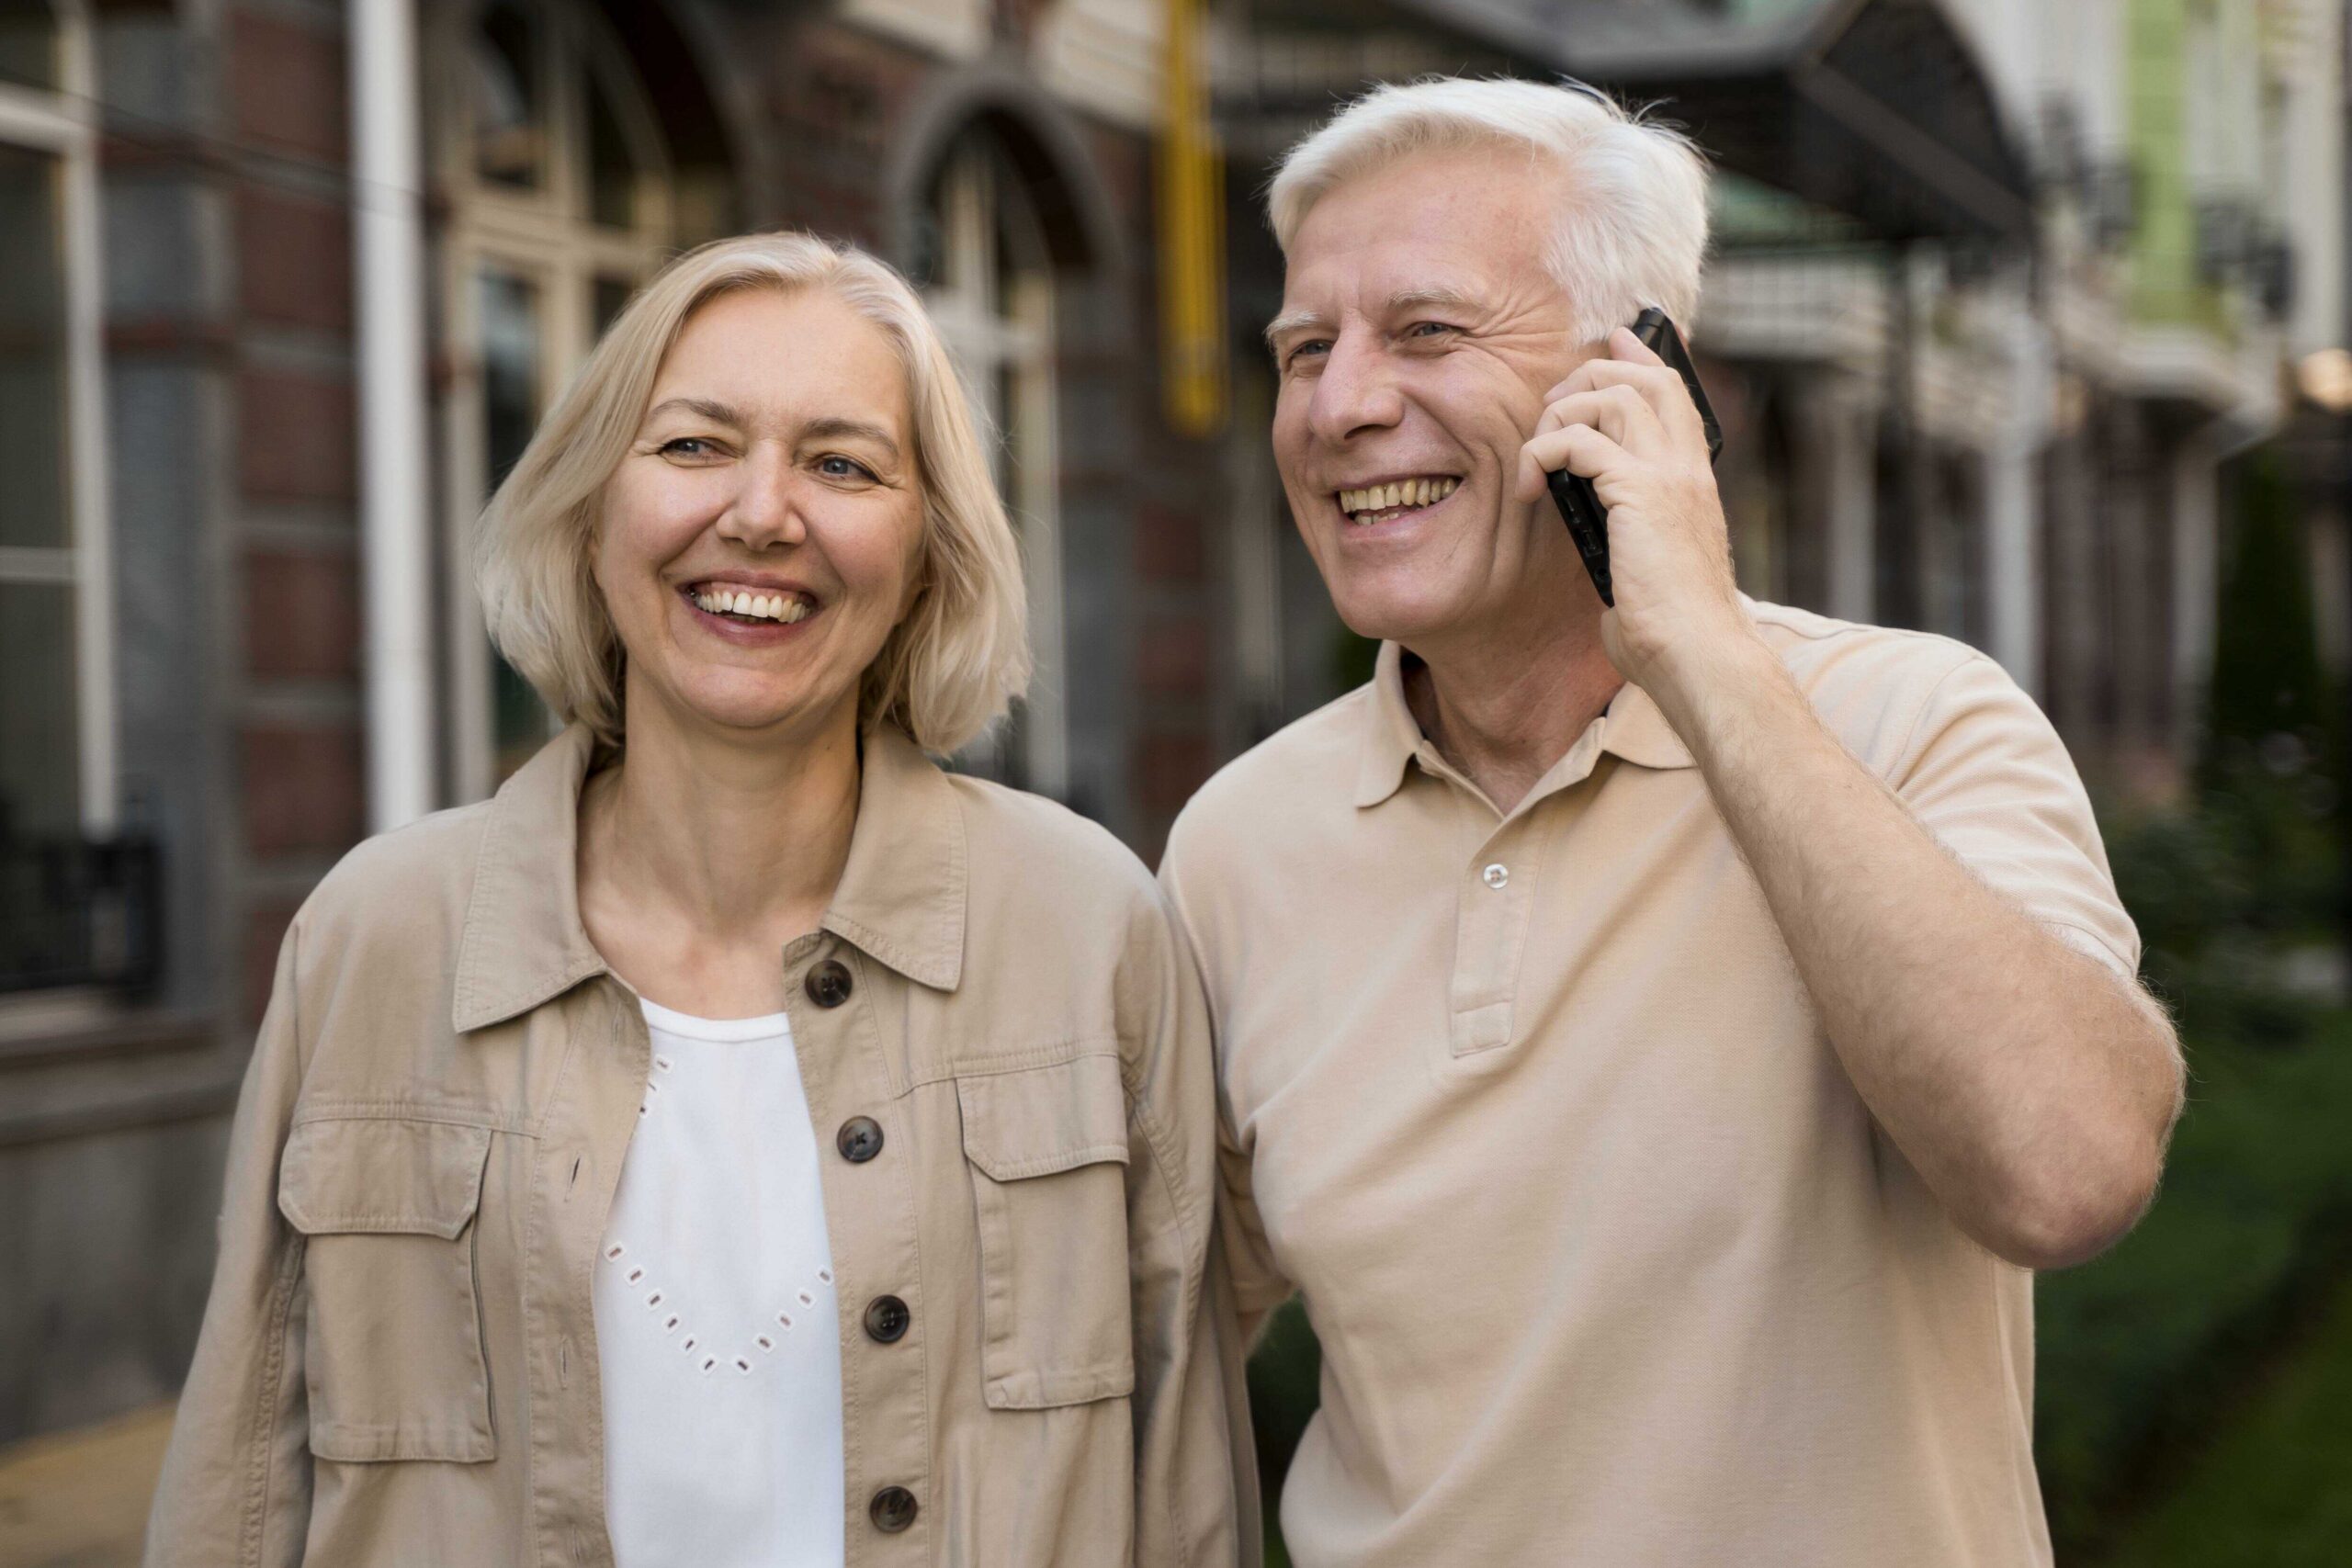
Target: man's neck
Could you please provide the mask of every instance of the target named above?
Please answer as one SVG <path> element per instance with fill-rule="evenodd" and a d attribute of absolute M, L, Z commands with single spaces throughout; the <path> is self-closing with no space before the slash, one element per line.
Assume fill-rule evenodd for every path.
<path fill-rule="evenodd" d="M 1517 628 L 1408 656 L 1403 671 L 1406 699 L 1425 737 L 1505 815 L 1511 812 L 1609 704 L 1623 682 L 1602 649 L 1597 603 L 1592 615 L 1542 615 Z"/>

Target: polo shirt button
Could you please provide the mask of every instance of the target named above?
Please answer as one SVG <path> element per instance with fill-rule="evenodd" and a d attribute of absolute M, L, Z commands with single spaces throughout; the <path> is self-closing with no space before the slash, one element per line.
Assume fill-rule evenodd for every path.
<path fill-rule="evenodd" d="M 1486 866 L 1482 874 L 1483 880 L 1489 888 L 1500 890 L 1507 885 L 1510 874 L 1507 866 L 1498 862 Z"/>
<path fill-rule="evenodd" d="M 864 1163 L 872 1159 L 879 1153 L 884 1144 L 884 1134 L 879 1124 L 871 1118 L 858 1115 L 846 1121 L 838 1131 L 836 1142 L 840 1156 L 851 1163 Z"/>
<path fill-rule="evenodd" d="M 869 1505 L 869 1516 L 875 1527 L 882 1532 L 894 1534 L 903 1531 L 912 1524 L 919 1510 L 919 1506 L 913 1495 L 905 1488 L 894 1485 L 882 1488 L 875 1494 Z"/>
<path fill-rule="evenodd" d="M 829 959 L 815 965 L 808 971 L 804 983 L 805 993 L 815 1005 L 827 1009 L 839 1007 L 848 999 L 852 991 L 852 976 L 847 967 L 838 961 Z"/>
<path fill-rule="evenodd" d="M 895 1343 L 904 1336 L 910 1323 L 910 1312 L 903 1301 L 894 1295 L 884 1294 L 870 1301 L 864 1313 L 864 1328 L 870 1338 L 883 1344 Z"/>

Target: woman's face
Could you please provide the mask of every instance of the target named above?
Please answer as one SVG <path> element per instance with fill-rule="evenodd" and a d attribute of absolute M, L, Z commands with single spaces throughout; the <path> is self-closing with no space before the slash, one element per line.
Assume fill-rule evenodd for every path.
<path fill-rule="evenodd" d="M 660 367 L 643 422 L 604 494 L 594 572 L 627 655 L 629 705 L 657 701 L 679 721 L 741 732 L 815 733 L 854 715 L 859 682 L 912 600 L 923 527 L 906 378 L 884 333 L 825 290 L 745 289 L 720 296 L 692 314 Z"/>

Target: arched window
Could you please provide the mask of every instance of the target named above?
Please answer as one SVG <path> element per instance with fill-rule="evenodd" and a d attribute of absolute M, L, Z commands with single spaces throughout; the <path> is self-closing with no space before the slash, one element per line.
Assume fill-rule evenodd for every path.
<path fill-rule="evenodd" d="M 1010 724 L 975 747 L 966 762 L 1006 782 L 1061 799 L 1069 795 L 1069 747 L 1063 633 L 1063 569 L 1060 536 L 1054 269 L 1044 225 L 1021 174 L 996 136 L 977 124 L 954 142 L 929 183 L 916 226 L 912 272 L 967 379 L 996 452 L 997 479 L 1021 536 L 1035 670 L 1028 696 Z"/>
<path fill-rule="evenodd" d="M 86 18 L 79 0 L 0 0 L 0 472 L 7 476 L 0 504 L 0 840 L 13 834 L 63 836 L 112 827 L 116 799 L 108 526 L 106 500 L 95 137 L 86 109 L 94 91 Z"/>
<path fill-rule="evenodd" d="M 437 257 L 447 383 L 442 411 L 447 451 L 454 786 L 459 799 L 485 795 L 548 739 L 553 720 L 536 694 L 488 646 L 469 579 L 469 540 L 481 506 L 523 450 L 543 411 L 636 288 L 682 242 L 704 237 L 717 215 L 681 209 L 677 192 L 705 187 L 676 182 L 660 123 L 624 50 L 599 17 L 573 0 L 484 0 L 448 6 L 435 16 L 436 183 L 449 199 Z"/>

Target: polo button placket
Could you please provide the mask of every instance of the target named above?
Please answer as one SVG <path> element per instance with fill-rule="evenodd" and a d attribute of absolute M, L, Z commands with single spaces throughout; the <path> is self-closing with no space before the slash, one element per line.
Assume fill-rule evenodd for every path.
<path fill-rule="evenodd" d="M 1465 868 L 1457 897 L 1455 961 L 1451 981 L 1450 1047 L 1456 1059 L 1504 1047 L 1512 1038 L 1515 993 L 1539 870 L 1534 821 L 1523 816 L 1502 826 Z"/>

